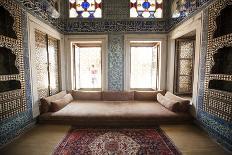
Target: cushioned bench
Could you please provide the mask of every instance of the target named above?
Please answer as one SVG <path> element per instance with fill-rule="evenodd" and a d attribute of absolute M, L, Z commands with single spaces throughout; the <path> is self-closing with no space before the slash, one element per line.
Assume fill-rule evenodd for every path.
<path fill-rule="evenodd" d="M 39 123 L 57 123 L 61 124 L 84 125 L 107 125 L 105 126 L 112 125 L 151 125 L 165 123 L 177 123 L 190 121 L 192 118 L 188 112 L 180 112 L 176 113 L 169 110 L 157 102 L 156 97 L 158 92 L 164 94 L 164 91 L 138 92 L 86 92 L 72 91 L 72 95 L 74 100 L 62 109 L 55 112 L 51 112 L 50 107 L 44 108 L 47 104 L 53 100 L 57 99 L 65 94 L 67 92 L 62 92 L 55 96 L 49 97 L 46 99 L 42 99 L 42 110 L 47 109 L 39 117 Z"/>

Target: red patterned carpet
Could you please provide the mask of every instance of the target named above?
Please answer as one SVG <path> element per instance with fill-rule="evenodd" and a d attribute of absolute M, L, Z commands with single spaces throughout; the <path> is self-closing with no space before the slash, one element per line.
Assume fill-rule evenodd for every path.
<path fill-rule="evenodd" d="M 65 137 L 62 141 L 57 147 L 54 152 L 54 155 L 179 155 L 181 154 L 170 140 L 160 128 L 158 127 L 151 129 L 82 129 L 72 128 Z"/>

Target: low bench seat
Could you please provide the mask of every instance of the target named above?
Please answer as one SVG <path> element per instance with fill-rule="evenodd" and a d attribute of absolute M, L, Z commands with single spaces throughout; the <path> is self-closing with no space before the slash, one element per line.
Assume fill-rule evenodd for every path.
<path fill-rule="evenodd" d="M 96 126 L 101 125 L 99 126 L 105 125 L 107 126 L 112 125 L 152 125 L 166 123 L 176 123 L 187 122 L 192 119 L 191 115 L 187 112 L 183 113 L 176 113 L 169 110 L 154 100 L 140 101 L 136 100 L 120 101 L 115 101 L 93 100 L 74 100 L 62 109 L 56 112 L 48 112 L 44 113 L 39 116 L 39 123 L 52 123 L 65 124 L 87 126 L 92 125 Z"/>

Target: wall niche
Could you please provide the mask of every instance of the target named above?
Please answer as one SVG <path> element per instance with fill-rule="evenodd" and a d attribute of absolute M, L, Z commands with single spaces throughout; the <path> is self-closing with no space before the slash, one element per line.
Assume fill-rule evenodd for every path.
<path fill-rule="evenodd" d="M 215 38 L 225 35 L 232 33 L 232 19 L 231 21 L 232 13 L 232 5 L 228 5 L 227 7 L 221 10 L 220 14 L 216 19 L 216 25 L 217 27 L 214 33 L 214 38 Z"/>
<path fill-rule="evenodd" d="M 21 89 L 21 85 L 20 81 L 16 80 L 11 80 L 9 81 L 0 81 L 0 86 L 1 90 L 0 88 L 0 93 L 14 90 Z"/>
<path fill-rule="evenodd" d="M 232 111 L 228 110 L 231 106 L 232 100 L 232 46 L 231 42 L 232 38 L 232 22 L 231 18 L 232 14 L 232 0 L 216 0 L 209 8 L 208 13 L 209 17 L 208 22 L 208 39 L 207 44 L 208 46 L 206 56 L 206 63 L 204 67 L 205 69 L 204 91 L 203 108 L 202 110 L 207 113 L 211 114 L 227 122 L 231 122 Z M 214 128 L 213 124 L 211 128 Z M 227 135 L 227 133 L 224 134 Z"/>
<path fill-rule="evenodd" d="M 226 47 L 219 49 L 213 56 L 214 61 L 214 65 L 211 70 L 211 74 L 221 74 L 232 75 L 232 47 Z"/>
<path fill-rule="evenodd" d="M 20 6 L 15 1 L 9 0 L 1 0 L 0 7 L 0 67 L 0 121 L 10 118 L 18 117 L 17 114 L 27 111 L 26 89 L 24 67 L 23 39 L 23 34 L 26 30 L 26 23 L 22 22 L 23 17 L 27 18 Z M 4 142 L 0 137 L 0 143 Z"/>
<path fill-rule="evenodd" d="M 17 39 L 17 37 L 16 33 L 13 29 L 14 19 L 11 15 L 8 10 L 7 10 L 2 6 L 0 6 L 0 35 L 1 35 L 12 38 Z"/>
<path fill-rule="evenodd" d="M 210 80 L 209 83 L 209 89 L 222 90 L 220 91 L 232 92 L 232 81 L 217 80 Z"/>
<path fill-rule="evenodd" d="M 19 74 L 19 71 L 15 65 L 16 55 L 12 53 L 13 52 L 9 49 L 4 47 L 0 47 L 0 75 L 4 75 Z"/>

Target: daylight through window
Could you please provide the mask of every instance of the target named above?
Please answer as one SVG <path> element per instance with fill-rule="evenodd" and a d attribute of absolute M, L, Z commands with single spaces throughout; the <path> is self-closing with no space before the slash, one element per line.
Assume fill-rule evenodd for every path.
<path fill-rule="evenodd" d="M 154 44 L 147 46 L 148 45 L 140 46 L 131 46 L 131 64 L 130 84 L 130 88 L 133 89 L 152 89 L 156 90 L 158 86 L 158 53 L 159 49 L 158 45 L 153 45 Z"/>
<path fill-rule="evenodd" d="M 102 0 L 69 0 L 69 17 L 72 18 L 101 18 L 102 16 Z"/>
<path fill-rule="evenodd" d="M 76 88 L 74 89 L 100 89 L 101 87 L 101 62 L 101 47 L 99 46 L 83 47 L 75 45 L 74 47 L 75 63 L 74 69 L 75 85 Z"/>
<path fill-rule="evenodd" d="M 130 0 L 130 17 L 135 18 L 162 18 L 163 16 L 163 0 Z"/>

